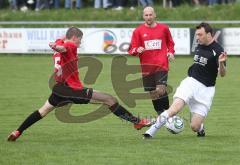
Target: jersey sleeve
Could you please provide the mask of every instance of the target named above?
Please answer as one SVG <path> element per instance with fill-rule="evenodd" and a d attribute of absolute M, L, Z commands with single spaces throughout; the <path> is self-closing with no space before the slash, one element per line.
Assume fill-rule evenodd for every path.
<path fill-rule="evenodd" d="M 58 45 L 63 45 L 64 43 L 65 42 L 61 39 L 58 39 L 54 42 Z"/>
<path fill-rule="evenodd" d="M 139 55 L 138 54 L 137 50 L 140 44 L 140 35 L 139 35 L 137 30 L 135 29 L 133 32 L 130 44 L 128 51 L 129 54 L 135 56 Z"/>
<path fill-rule="evenodd" d="M 172 38 L 171 32 L 170 31 L 168 27 L 166 29 L 166 40 L 168 51 L 169 52 L 173 54 L 175 53 L 174 46 L 175 44 Z"/>

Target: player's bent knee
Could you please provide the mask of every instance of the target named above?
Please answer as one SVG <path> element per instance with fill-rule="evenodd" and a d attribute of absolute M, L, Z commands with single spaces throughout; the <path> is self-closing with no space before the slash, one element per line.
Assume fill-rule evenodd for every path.
<path fill-rule="evenodd" d="M 192 131 L 197 132 L 198 132 L 199 128 L 200 130 L 201 125 L 191 123 L 191 126 L 190 124 Z"/>
<path fill-rule="evenodd" d="M 166 85 L 157 85 L 156 90 L 156 92 L 162 95 L 164 95 L 166 93 L 166 89 L 167 89 Z"/>
<path fill-rule="evenodd" d="M 156 91 L 154 90 L 155 91 L 150 91 L 150 96 L 152 100 L 154 100 L 158 99 L 158 95 Z"/>
<path fill-rule="evenodd" d="M 156 90 L 158 96 L 160 97 L 165 95 L 166 93 L 165 89 L 163 90 Z"/>

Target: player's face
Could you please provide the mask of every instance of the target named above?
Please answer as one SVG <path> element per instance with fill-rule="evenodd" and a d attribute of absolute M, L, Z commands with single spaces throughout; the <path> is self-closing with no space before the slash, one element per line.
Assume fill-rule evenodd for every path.
<path fill-rule="evenodd" d="M 74 37 L 73 41 L 76 45 L 78 48 L 80 46 L 82 37 Z"/>
<path fill-rule="evenodd" d="M 156 16 L 153 10 L 149 9 L 145 9 L 147 10 L 144 10 L 143 14 L 143 18 L 145 22 L 148 26 L 152 26 L 155 22 L 155 18 Z"/>
<path fill-rule="evenodd" d="M 211 36 L 211 34 L 210 33 L 206 33 L 204 28 L 203 27 L 201 28 L 196 30 L 195 35 L 196 35 L 197 43 L 201 45 L 208 45 L 210 41 L 209 40 L 209 36 Z"/>

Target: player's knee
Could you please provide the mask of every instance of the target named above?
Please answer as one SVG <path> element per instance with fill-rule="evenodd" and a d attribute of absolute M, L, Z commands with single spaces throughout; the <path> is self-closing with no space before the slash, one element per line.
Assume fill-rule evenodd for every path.
<path fill-rule="evenodd" d="M 192 123 L 191 122 L 191 126 L 190 124 L 192 131 L 196 132 L 200 129 L 201 125 L 196 124 Z"/>
<path fill-rule="evenodd" d="M 165 85 L 161 85 L 161 87 L 157 87 L 156 90 L 157 95 L 158 93 L 158 96 L 162 96 L 166 94 L 166 86 Z"/>
<path fill-rule="evenodd" d="M 38 111 L 42 118 L 46 116 L 48 113 L 40 108 Z"/>
<path fill-rule="evenodd" d="M 55 108 L 47 102 L 46 102 L 38 111 L 41 116 L 44 117 Z"/>
<path fill-rule="evenodd" d="M 154 91 L 150 91 L 150 96 L 152 100 L 154 100 L 158 99 L 158 95 L 155 89 Z"/>
<path fill-rule="evenodd" d="M 105 103 L 106 105 L 111 106 L 115 104 L 116 102 L 117 104 L 117 99 L 114 97 L 110 95 L 109 95 L 106 100 Z"/>

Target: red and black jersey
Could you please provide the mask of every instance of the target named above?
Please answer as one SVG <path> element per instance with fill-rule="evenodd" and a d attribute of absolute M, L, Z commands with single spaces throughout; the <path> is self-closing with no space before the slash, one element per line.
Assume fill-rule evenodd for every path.
<path fill-rule="evenodd" d="M 173 40 L 168 26 L 164 24 L 156 23 L 158 24 L 154 27 L 148 27 L 144 24 L 141 25 L 136 28 L 133 33 L 129 49 L 128 51 L 130 55 L 139 56 L 140 61 L 142 69 L 143 74 L 146 75 L 150 73 L 153 73 L 160 70 L 168 71 L 169 67 L 168 64 L 168 60 L 167 53 L 169 52 L 173 54 L 174 54 L 174 42 Z M 141 54 L 139 55 L 136 49 L 140 47 L 144 47 L 145 51 Z"/>
<path fill-rule="evenodd" d="M 64 83 L 68 85 L 70 87 L 74 89 L 81 89 L 84 87 L 83 86 L 79 78 L 78 65 L 77 47 L 74 43 L 70 42 L 64 42 L 63 40 L 59 40 L 59 38 L 56 42 L 57 45 L 61 45 L 65 47 L 67 51 L 63 53 L 57 53 L 59 52 L 54 53 L 53 57 L 55 66 L 54 65 L 55 78 L 56 82 Z"/>

